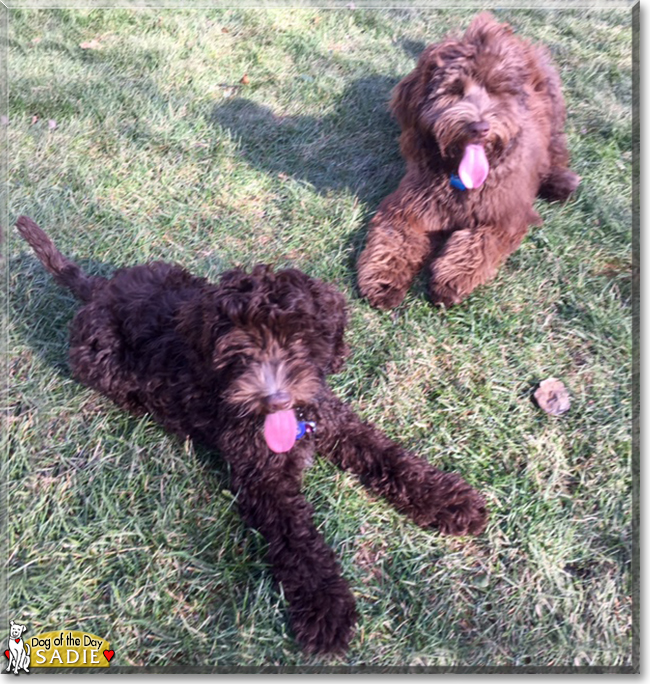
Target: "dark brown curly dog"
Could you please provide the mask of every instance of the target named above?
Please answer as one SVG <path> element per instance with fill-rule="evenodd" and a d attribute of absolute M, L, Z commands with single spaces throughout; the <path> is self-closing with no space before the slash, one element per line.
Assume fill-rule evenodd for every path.
<path fill-rule="evenodd" d="M 257 266 L 250 275 L 239 269 L 224 273 L 215 285 L 175 265 L 157 262 L 119 270 L 109 279 L 88 276 L 58 252 L 46 234 L 29 218 L 20 217 L 16 226 L 54 278 L 84 302 L 71 325 L 70 360 L 74 376 L 135 414 L 148 412 L 167 429 L 218 450 L 231 466 L 232 485 L 244 520 L 262 533 L 268 544 L 268 562 L 288 601 L 291 622 L 298 640 L 309 652 L 336 653 L 346 649 L 356 620 L 355 602 L 334 555 L 312 523 L 312 509 L 301 493 L 302 472 L 317 451 L 358 476 L 364 485 L 385 498 L 421 526 L 450 534 L 479 534 L 485 527 L 487 515 L 484 499 L 457 474 L 442 472 L 396 444 L 362 420 L 326 386 L 326 376 L 340 369 L 347 349 L 343 339 L 346 320 L 345 298 L 333 288 L 294 269 L 273 272 L 268 266 Z M 311 433 L 298 440 L 299 431 Z"/>
<path fill-rule="evenodd" d="M 358 261 L 359 289 L 372 305 L 386 310 L 400 304 L 417 272 L 430 261 L 430 296 L 435 303 L 456 304 L 470 294 L 475 287 L 492 279 L 503 261 L 520 245 L 529 225 L 542 223 L 532 205 L 537 195 L 550 200 L 566 200 L 579 184 L 579 177 L 567 168 L 568 156 L 564 132 L 565 108 L 558 77 L 544 49 L 515 37 L 507 24 L 498 24 L 488 12 L 477 16 L 460 40 L 450 37 L 425 49 L 415 69 L 396 86 L 390 106 L 402 128 L 400 146 L 408 168 L 397 190 L 382 201 L 371 223 L 367 243 Z"/>

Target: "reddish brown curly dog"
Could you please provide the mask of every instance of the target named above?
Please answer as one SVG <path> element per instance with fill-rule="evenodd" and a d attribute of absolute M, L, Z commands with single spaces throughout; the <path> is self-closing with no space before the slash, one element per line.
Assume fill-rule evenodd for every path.
<path fill-rule="evenodd" d="M 402 129 L 400 146 L 408 168 L 396 192 L 384 199 L 370 225 L 367 244 L 358 261 L 358 281 L 361 292 L 373 306 L 387 310 L 401 303 L 416 273 L 430 261 L 430 296 L 435 303 L 458 304 L 477 286 L 493 278 L 502 262 L 518 247 L 529 225 L 542 223 L 532 205 L 537 195 L 550 200 L 566 200 L 579 184 L 579 177 L 567 168 L 568 156 L 564 134 L 565 110 L 558 77 L 544 49 L 513 36 L 510 26 L 497 23 L 489 13 L 478 14 L 460 40 L 450 37 L 425 49 L 415 69 L 396 86 L 390 106 Z"/>
<path fill-rule="evenodd" d="M 478 534 L 484 529 L 487 517 L 484 499 L 455 473 L 444 473 L 392 442 L 333 395 L 325 377 L 341 368 L 346 349 L 343 338 L 346 316 L 344 297 L 330 286 L 293 269 L 274 271 L 259 265 L 249 274 L 237 269 L 222 274 L 219 284 L 211 284 L 175 265 L 158 262 L 121 269 L 110 279 L 88 276 L 58 252 L 46 234 L 30 218 L 20 217 L 16 226 L 54 278 L 84 302 L 71 325 L 70 360 L 74 376 L 135 414 L 148 412 L 167 429 L 218 450 L 230 465 L 233 488 L 244 520 L 262 533 L 268 544 L 268 562 L 288 601 L 291 622 L 299 643 L 312 652 L 341 652 L 347 647 L 356 619 L 355 602 L 332 551 L 312 524 L 312 509 L 301 494 L 302 472 L 317 451 L 358 476 L 364 485 L 422 526 L 450 534 Z M 299 429 L 312 433 L 297 439 Z"/>

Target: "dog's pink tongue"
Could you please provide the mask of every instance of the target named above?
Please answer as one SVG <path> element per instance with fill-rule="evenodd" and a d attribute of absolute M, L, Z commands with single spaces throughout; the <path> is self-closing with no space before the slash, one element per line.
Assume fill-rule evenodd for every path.
<path fill-rule="evenodd" d="M 480 187 L 487 177 L 489 170 L 489 165 L 483 145 L 477 144 L 468 144 L 465 149 L 458 171 L 458 175 L 466 188 L 471 189 Z"/>
<path fill-rule="evenodd" d="M 273 451 L 277 453 L 284 453 L 289 451 L 293 446 L 296 440 L 298 431 L 297 419 L 293 410 L 290 409 L 269 414 L 266 416 L 264 426 L 264 434 L 268 447 Z"/>

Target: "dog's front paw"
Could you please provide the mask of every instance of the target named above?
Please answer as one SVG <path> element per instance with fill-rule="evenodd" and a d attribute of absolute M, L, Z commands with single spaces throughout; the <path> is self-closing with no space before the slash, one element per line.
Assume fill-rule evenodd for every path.
<path fill-rule="evenodd" d="M 393 283 L 376 281 L 370 282 L 364 282 L 360 280 L 359 287 L 361 295 L 364 296 L 373 307 L 383 310 L 391 310 L 398 306 L 404 299 L 406 292 L 406 288 L 395 286 Z"/>
<path fill-rule="evenodd" d="M 430 483 L 431 485 L 418 501 L 417 508 L 413 516 L 414 520 L 423 527 L 434 528 L 444 534 L 455 535 L 478 535 L 486 528 L 488 517 L 488 513 L 485 501 L 481 494 L 474 489 L 458 475 L 454 473 L 442 473 L 438 471 Z"/>
<path fill-rule="evenodd" d="M 431 524 L 434 527 L 444 534 L 464 536 L 465 535 L 477 535 L 483 532 L 487 524 L 488 513 L 485 501 L 477 491 L 466 485 L 466 490 L 451 494 L 445 500 L 444 505 L 440 508 Z"/>
<path fill-rule="evenodd" d="M 373 307 L 384 310 L 394 309 L 402 302 L 417 270 L 419 269 L 419 262 L 413 263 L 404 257 L 408 251 L 408 245 L 402 245 L 401 249 L 391 242 L 385 242 L 376 239 L 371 241 L 358 260 L 358 285 L 360 293 Z"/>
<path fill-rule="evenodd" d="M 460 303 L 464 298 L 452 288 L 437 282 L 432 282 L 430 288 L 430 297 L 433 304 L 442 304 L 447 308 Z"/>
<path fill-rule="evenodd" d="M 338 655 L 343 653 L 347 650 L 357 619 L 357 615 L 354 598 L 343 578 L 338 578 L 335 582 L 309 594 L 304 593 L 294 601 L 291 607 L 292 625 L 299 643 L 310 653 Z"/>

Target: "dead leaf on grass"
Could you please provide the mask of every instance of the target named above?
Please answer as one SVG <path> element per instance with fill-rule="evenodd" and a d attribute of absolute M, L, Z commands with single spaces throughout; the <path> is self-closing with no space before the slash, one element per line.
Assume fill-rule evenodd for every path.
<path fill-rule="evenodd" d="M 51 130 L 53 130 L 57 128 L 57 124 L 56 120 L 52 119 L 51 119 L 49 120 L 48 121 L 48 128 Z"/>
<path fill-rule="evenodd" d="M 548 413 L 554 416 L 559 416 L 569 410 L 570 406 L 570 399 L 568 391 L 564 384 L 555 378 L 548 378 L 541 382 L 538 389 L 534 392 L 534 397 L 539 407 Z"/>
<path fill-rule="evenodd" d="M 38 115 L 33 115 L 31 120 L 31 124 L 33 125 L 37 123 L 39 120 L 39 119 Z"/>
<path fill-rule="evenodd" d="M 250 80 L 247 74 L 245 73 L 240 80 L 240 83 L 246 85 L 250 83 Z"/>

